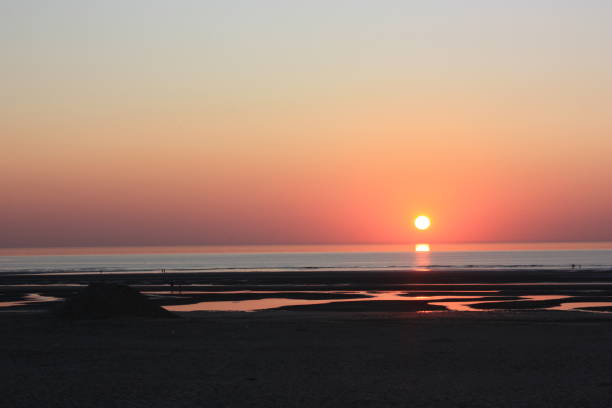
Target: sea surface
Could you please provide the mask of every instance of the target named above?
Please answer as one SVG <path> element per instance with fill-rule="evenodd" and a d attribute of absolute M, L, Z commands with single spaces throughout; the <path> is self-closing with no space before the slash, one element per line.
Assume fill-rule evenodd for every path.
<path fill-rule="evenodd" d="M 499 244 L 452 244 L 367 245 L 211 246 L 139 247 L 42 248 L 0 248 L 0 273 L 95 273 L 168 271 L 196 272 L 245 271 L 304 271 L 313 270 L 340 271 L 369 270 L 487 269 L 529 270 L 540 269 L 612 269 L 612 242 L 590 242 L 586 243 L 521 243 Z"/>

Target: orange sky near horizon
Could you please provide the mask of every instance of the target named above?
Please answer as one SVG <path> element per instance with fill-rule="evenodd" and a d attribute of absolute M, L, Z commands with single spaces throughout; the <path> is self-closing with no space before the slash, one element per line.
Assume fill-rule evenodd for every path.
<path fill-rule="evenodd" d="M 342 9 L 316 2 L 297 12 L 273 2 L 229 7 L 215 1 L 205 5 L 187 1 L 167 12 L 162 1 L 140 15 L 135 8 L 118 16 L 121 4 L 111 1 L 102 12 L 66 1 L 46 12 L 15 4 L 7 13 L 19 22 L 9 25 L 11 66 L 3 68 L 0 78 L 15 98 L 1 102 L 0 247 L 37 246 L 231 244 L 579 241 L 612 241 L 612 193 L 610 167 L 612 149 L 612 56 L 606 35 L 612 31 L 603 16 L 611 16 L 612 8 L 603 3 L 558 7 L 554 20 L 543 6 L 493 6 L 463 7 L 447 2 L 446 7 L 412 6 L 390 1 L 396 13 L 369 2 Z M 432 228 L 417 232 L 412 219 L 421 213 L 431 217 Z"/>

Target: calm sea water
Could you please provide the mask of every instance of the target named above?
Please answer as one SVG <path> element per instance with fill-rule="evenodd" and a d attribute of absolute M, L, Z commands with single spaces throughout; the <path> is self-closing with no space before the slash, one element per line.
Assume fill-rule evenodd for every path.
<path fill-rule="evenodd" d="M 585 269 L 612 269 L 612 242 L 594 243 L 485 244 L 449 245 L 429 245 L 429 251 L 416 251 L 416 245 L 392 245 L 275 246 L 224 246 L 77 248 L 0 249 L 0 273 L 157 271 L 164 268 L 170 271 L 245 271 L 358 270 L 449 269 L 477 268 L 490 269 L 548 269 L 571 268 L 572 264 Z"/>

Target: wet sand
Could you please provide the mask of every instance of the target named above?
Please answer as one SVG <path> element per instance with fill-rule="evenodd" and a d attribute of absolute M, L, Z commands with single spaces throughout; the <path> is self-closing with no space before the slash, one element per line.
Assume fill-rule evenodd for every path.
<path fill-rule="evenodd" d="M 265 299 L 279 299 L 267 306 L 293 310 L 344 311 L 426 311 L 441 310 L 441 306 L 413 298 L 417 296 L 448 296 L 447 302 L 463 296 L 482 297 L 482 303 L 470 304 L 470 310 L 562 308 L 564 303 L 589 302 L 589 310 L 607 311 L 612 304 L 612 271 L 602 270 L 486 270 L 460 270 L 403 271 L 289 272 L 174 273 L 52 274 L 9 274 L 0 276 L 0 307 L 19 310 L 46 307 L 45 303 L 22 302 L 33 295 L 61 299 L 77 294 L 87 283 L 103 281 L 128 284 L 136 289 L 147 293 L 154 302 L 171 310 L 187 310 L 187 305 L 198 304 L 204 308 L 206 302 L 220 310 L 241 310 L 233 302 L 250 301 L 254 310 L 266 305 Z M 541 299 L 530 299 L 525 296 L 541 296 Z M 396 293 L 387 299 L 383 293 Z M 300 300 L 282 303 L 281 299 Z M 600 310 L 594 305 L 601 302 Z"/>
<path fill-rule="evenodd" d="M 0 276 L 0 284 L 5 285 L 29 284 L 54 285 L 84 284 L 92 281 L 109 280 L 131 284 L 164 285 L 171 281 L 181 285 L 209 285 L 219 286 L 230 285 L 236 288 L 264 287 L 268 286 L 281 287 L 309 287 L 314 285 L 341 286 L 348 286 L 352 288 L 373 288 L 378 287 L 388 290 L 408 284 L 448 284 L 481 285 L 486 284 L 521 283 L 525 284 L 546 282 L 551 283 L 612 282 L 612 270 L 575 270 L 567 269 L 547 270 L 511 269 L 495 270 L 469 269 L 457 269 L 389 271 L 339 271 L 327 272 L 323 271 L 293 272 L 174 272 L 164 274 L 157 272 L 85 273 L 25 273 L 15 274 L 5 273 Z"/>
<path fill-rule="evenodd" d="M 426 273 L 410 272 L 211 274 L 162 274 L 0 276 L 0 301 L 20 302 L 29 292 L 60 299 L 79 292 L 88 282 L 104 280 L 125 283 L 150 293 L 153 301 L 161 305 L 185 305 L 196 302 L 242 301 L 281 297 L 322 303 L 255 312 L 180 312 L 181 319 L 67 320 L 42 310 L 55 307 L 59 302 L 39 302 L 0 309 L 0 383 L 4 388 L 2 407 L 107 407 L 112 406 L 177 407 L 435 407 L 612 407 L 612 313 L 530 310 L 543 305 L 555 307 L 565 301 L 612 302 L 612 271 L 570 272 L 431 271 Z M 451 300 L 467 303 L 475 312 L 449 312 L 439 304 Z M 395 291 L 391 300 L 373 300 L 369 297 Z M 419 296 L 450 297 L 444 300 L 422 300 Z M 542 300 L 518 300 L 525 296 L 543 296 Z"/>
<path fill-rule="evenodd" d="M 271 311 L 255 313 L 227 313 L 195 312 L 182 314 L 183 319 L 144 319 L 69 321 L 42 314 L 0 312 L 1 383 L 4 389 L 2 406 L 9 407 L 124 407 L 390 407 L 606 407 L 612 405 L 612 321 L 610 315 L 573 312 L 510 312 L 352 313 Z"/>

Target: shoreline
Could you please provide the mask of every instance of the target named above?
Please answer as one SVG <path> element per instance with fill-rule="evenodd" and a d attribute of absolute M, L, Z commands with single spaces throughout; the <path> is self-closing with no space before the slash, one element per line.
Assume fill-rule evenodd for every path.
<path fill-rule="evenodd" d="M 74 272 L 9 272 L 5 271 L 0 273 L 0 285 L 4 282 L 31 281 L 55 281 L 96 280 L 102 278 L 106 278 L 122 280 L 127 279 L 144 279 L 163 280 L 171 277 L 175 279 L 196 280 L 201 283 L 208 281 L 213 282 L 223 278 L 246 279 L 292 280 L 297 279 L 326 281 L 353 275 L 354 278 L 377 279 L 404 281 L 413 281 L 423 283 L 442 280 L 472 280 L 480 282 L 517 282 L 542 281 L 543 277 L 550 278 L 552 282 L 570 281 L 575 282 L 585 281 L 589 279 L 594 280 L 600 277 L 607 281 L 612 282 L 612 267 L 575 269 L 567 268 L 533 268 L 527 267 L 498 269 L 494 268 L 454 268 L 404 268 L 396 270 L 361 268 L 357 270 L 348 269 L 321 270 L 314 268 L 302 270 L 280 271 L 268 271 L 263 268 L 258 268 L 247 271 L 203 271 L 199 270 L 183 271 L 169 271 L 163 274 L 160 270 L 150 271 L 114 271 L 110 272 L 100 271 Z"/>

